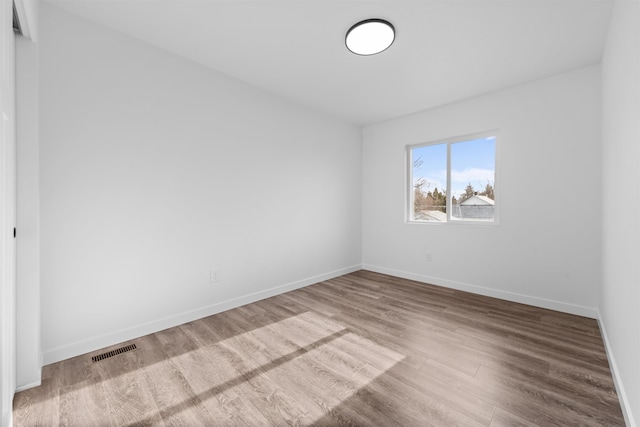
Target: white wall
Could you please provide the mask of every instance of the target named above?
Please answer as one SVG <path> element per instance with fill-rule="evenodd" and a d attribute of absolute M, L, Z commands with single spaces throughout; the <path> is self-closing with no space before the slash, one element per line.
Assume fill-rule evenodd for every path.
<path fill-rule="evenodd" d="M 17 207 L 16 270 L 17 291 L 16 300 L 16 352 L 17 384 L 18 390 L 40 384 L 42 360 L 40 325 L 40 273 L 39 184 L 38 69 L 38 44 L 25 37 L 19 36 L 16 40 L 16 123 L 17 155 Z"/>
<path fill-rule="evenodd" d="M 40 13 L 40 149 L 42 330 L 45 364 L 107 345 L 360 268 L 361 246 L 361 130 L 292 106 L 240 82 L 44 4 Z M 215 268 L 221 272 L 220 284 L 209 283 L 209 271 Z"/>
<path fill-rule="evenodd" d="M 604 206 L 614 206 L 618 208 L 603 210 L 603 277 L 600 300 L 601 326 L 605 334 L 621 400 L 625 406 L 628 425 L 633 426 L 640 420 L 640 226 L 638 222 L 640 215 L 640 2 L 634 0 L 615 3 L 603 60 L 603 131 L 602 158 L 603 170 Z"/>
<path fill-rule="evenodd" d="M 441 285 L 588 316 L 596 317 L 600 267 L 601 177 L 600 168 L 600 71 L 597 65 L 367 127 L 363 132 L 363 268 Z M 499 198 L 500 224 L 495 226 L 450 224 L 408 224 L 404 222 L 406 183 L 405 146 L 493 129 L 500 129 L 497 192 Z M 426 262 L 426 252 L 431 252 L 433 261 Z M 539 200 L 534 204 L 522 202 L 531 199 Z"/>

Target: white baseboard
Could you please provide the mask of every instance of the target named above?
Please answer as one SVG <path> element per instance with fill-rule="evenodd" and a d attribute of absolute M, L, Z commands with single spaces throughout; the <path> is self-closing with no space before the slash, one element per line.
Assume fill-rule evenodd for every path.
<path fill-rule="evenodd" d="M 42 371 L 43 361 L 42 354 L 40 351 L 38 359 L 38 368 L 30 373 L 32 375 L 20 375 L 20 378 L 17 378 L 16 388 L 16 392 L 23 391 L 41 385 L 42 375 Z"/>
<path fill-rule="evenodd" d="M 616 390 L 620 402 L 623 415 L 625 419 L 625 422 L 628 427 L 638 427 L 634 420 L 630 405 L 616 364 L 615 359 L 608 337 L 604 323 L 598 310 L 598 318 L 597 318 L 599 326 L 604 343 Z"/>
<path fill-rule="evenodd" d="M 37 381 L 29 384 L 18 386 L 16 389 L 16 393 L 35 387 L 37 387 L 41 385 L 41 380 L 39 380 Z"/>
<path fill-rule="evenodd" d="M 320 282 L 360 270 L 363 267 L 359 264 L 307 278 L 228 300 L 190 311 L 160 319 L 89 339 L 75 342 L 44 351 L 43 356 L 44 365 L 53 363 L 110 346 L 202 318 L 235 308 Z"/>
<path fill-rule="evenodd" d="M 505 300 L 572 314 L 590 318 L 597 319 L 598 315 L 597 309 L 527 295 L 499 290 L 450 280 L 392 269 L 363 263 L 362 268 L 366 270 L 431 284 L 444 287 Z"/>

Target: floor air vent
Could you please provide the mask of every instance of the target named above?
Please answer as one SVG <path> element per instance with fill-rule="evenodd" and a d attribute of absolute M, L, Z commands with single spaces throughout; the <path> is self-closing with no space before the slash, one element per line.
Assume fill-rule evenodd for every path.
<path fill-rule="evenodd" d="M 134 350 L 137 348 L 135 344 L 131 344 L 114 350 L 97 355 L 92 357 L 92 361 L 93 363 L 104 360 L 111 357 L 124 353 Z"/>

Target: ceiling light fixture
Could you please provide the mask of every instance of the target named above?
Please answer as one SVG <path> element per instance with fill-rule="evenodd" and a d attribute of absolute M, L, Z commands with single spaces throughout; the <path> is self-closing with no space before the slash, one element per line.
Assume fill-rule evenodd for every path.
<path fill-rule="evenodd" d="M 395 38 L 395 30 L 392 24 L 387 21 L 380 19 L 368 19 L 357 23 L 350 28 L 346 34 L 345 42 L 348 49 L 352 52 L 359 55 L 373 55 L 381 52 L 387 49 L 393 42 Z"/>

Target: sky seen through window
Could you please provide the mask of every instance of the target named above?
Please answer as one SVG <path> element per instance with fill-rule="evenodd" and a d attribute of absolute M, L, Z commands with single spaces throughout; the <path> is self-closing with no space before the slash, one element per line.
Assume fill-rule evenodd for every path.
<path fill-rule="evenodd" d="M 496 136 L 490 136 L 451 144 L 451 196 L 458 198 L 464 193 L 469 182 L 477 192 L 483 192 L 488 182 L 493 187 L 495 180 L 495 150 Z M 440 144 L 413 147 L 413 178 L 414 184 L 423 178 L 426 182 L 423 191 L 429 192 L 437 188 L 439 192 L 446 192 L 447 170 L 447 146 L 445 142 Z"/>

